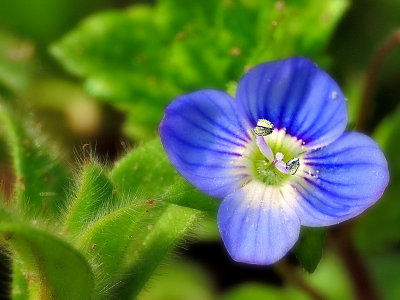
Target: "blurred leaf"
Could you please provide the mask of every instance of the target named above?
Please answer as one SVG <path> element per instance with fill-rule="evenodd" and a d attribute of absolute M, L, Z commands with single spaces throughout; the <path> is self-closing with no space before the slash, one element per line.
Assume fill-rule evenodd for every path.
<path fill-rule="evenodd" d="M 0 87 L 4 87 L 13 92 L 19 94 L 25 91 L 31 79 L 33 68 L 33 58 L 35 50 L 35 46 L 31 42 L 19 39 L 4 30 L 0 30 Z"/>
<path fill-rule="evenodd" d="M 398 154 L 398 147 L 400 143 L 400 133 L 398 129 L 400 124 L 400 106 L 394 112 L 381 122 L 375 131 L 374 138 L 383 150 L 388 161 L 389 166 L 391 175 L 391 182 L 400 182 L 400 158 Z"/>
<path fill-rule="evenodd" d="M 213 290 L 212 283 L 209 277 L 209 275 L 198 266 L 190 262 L 183 262 L 180 260 L 172 260 L 168 266 L 163 266 L 156 271 L 158 273 L 149 284 L 148 288 L 144 290 L 139 294 L 138 299 L 143 300 L 163 300 L 167 299 L 180 300 L 212 300 L 216 299 Z"/>
<path fill-rule="evenodd" d="M 231 81 L 227 83 L 226 88 L 226 92 L 233 97 L 235 97 L 236 92 L 237 88 L 238 82 L 234 81 Z"/>
<path fill-rule="evenodd" d="M 346 269 L 342 264 L 341 260 L 337 257 L 332 254 L 326 252 L 322 258 L 317 268 L 313 274 L 304 273 L 303 277 L 305 281 L 306 281 L 328 299 L 333 300 L 344 300 L 342 299 L 350 300 L 355 299 L 353 292 L 353 288 Z"/>
<path fill-rule="evenodd" d="M 398 14 L 400 7 L 400 1 L 384 0 L 378 2 L 371 0 L 365 0 L 361 2 L 352 1 L 352 6 L 348 13 L 341 23 L 330 46 L 331 53 L 335 56 L 335 61 L 340 63 L 340 69 L 344 74 L 349 74 L 355 72 L 364 72 L 374 52 L 386 37 L 399 27 Z M 383 70 L 380 75 L 383 80 L 379 82 L 383 84 L 381 89 L 392 87 L 398 88 L 397 82 L 400 66 L 400 51 L 394 51 L 385 65 Z M 369 24 L 376 24 L 373 29 L 369 28 Z M 391 96 L 395 97 L 399 93 L 395 93 Z"/>
<path fill-rule="evenodd" d="M 228 82 L 239 79 L 248 68 L 259 63 L 295 55 L 309 56 L 321 62 L 327 62 L 320 54 L 326 45 L 335 26 L 348 6 L 348 0 L 271 2 L 266 0 L 252 1 L 241 0 L 225 1 L 210 0 L 198 2 L 175 0 L 159 1 L 154 7 L 137 5 L 126 11 L 101 13 L 91 16 L 52 47 L 51 52 L 69 71 L 85 80 L 85 85 L 89 92 L 112 103 L 132 115 L 128 117 L 127 133 L 137 139 L 147 139 L 154 135 L 156 127 L 163 115 L 163 109 L 173 98 L 182 93 L 204 88 L 215 88 L 224 89 Z"/>
<path fill-rule="evenodd" d="M 12 300 L 29 300 L 29 290 L 28 283 L 22 268 L 23 268 L 24 264 L 22 261 L 15 259 L 12 262 L 12 285 L 11 292 Z"/>
<path fill-rule="evenodd" d="M 355 82 L 352 77 L 357 76 L 365 79 L 366 71 L 370 64 L 373 57 L 378 49 L 387 38 L 399 29 L 399 21 L 398 17 L 400 9 L 400 1 L 384 0 L 378 2 L 373 0 L 365 0 L 363 1 L 352 1 L 352 6 L 345 18 L 344 17 L 336 31 L 330 46 L 330 52 L 334 58 L 335 64 L 334 68 L 338 78 L 342 79 L 342 82 L 349 80 L 349 86 Z M 400 77 L 400 52 L 397 47 L 392 50 L 387 57 L 385 57 L 379 74 L 374 74 L 376 80 L 370 96 L 374 103 L 369 104 L 369 110 L 371 113 L 366 119 L 366 123 L 365 127 L 370 131 L 374 130 L 382 117 L 391 113 L 399 102 L 400 88 L 398 81 Z M 347 93 L 349 100 L 349 106 L 351 101 L 355 100 L 351 94 Z M 369 28 L 370 24 L 376 24 L 373 28 Z M 350 92 L 355 88 L 350 87 Z"/>
<path fill-rule="evenodd" d="M 62 211 L 66 198 L 66 193 L 65 189 L 68 184 L 68 175 L 65 168 L 54 154 L 58 150 L 47 147 L 45 140 L 40 134 L 36 124 L 25 124 L 26 118 L 20 119 L 6 107 L 0 104 L 0 116 L 1 124 L 7 138 L 10 151 L 12 155 L 14 169 L 16 180 L 14 187 L 18 204 L 22 209 L 34 215 L 39 213 L 48 216 L 53 216 L 58 214 Z"/>
<path fill-rule="evenodd" d="M 348 131 L 352 131 L 356 125 L 355 123 L 358 121 L 360 111 L 361 99 L 362 88 L 363 88 L 365 78 L 363 73 L 355 73 L 353 74 L 347 74 L 345 81 L 344 79 L 345 84 L 343 88 L 347 102 L 348 116 L 348 128 L 345 129 Z"/>
<path fill-rule="evenodd" d="M 360 218 L 354 231 L 354 237 L 357 247 L 365 253 L 380 253 L 388 249 L 396 248 L 400 240 L 400 232 L 399 228 L 400 224 L 400 207 L 399 203 L 400 187 L 392 182 L 381 199 Z"/>
<path fill-rule="evenodd" d="M 321 260 L 319 266 L 314 273 L 310 274 L 304 271 L 299 273 L 303 280 L 312 288 L 319 292 L 323 299 L 336 300 L 350 300 L 355 299 L 352 291 L 352 287 L 345 269 L 338 258 L 327 252 Z M 271 300 L 310 300 L 314 299 L 297 286 L 288 281 L 285 285 L 279 288 L 272 286 L 265 285 L 257 283 L 247 283 L 236 288 L 226 294 L 223 300 L 237 300 L 241 299 L 252 300 L 262 300 L 266 299 Z M 291 272 L 297 272 L 294 268 Z M 287 278 L 281 278 L 284 280 Z"/>
<path fill-rule="evenodd" d="M 225 295 L 222 299 L 225 300 L 244 300 L 242 299 L 251 300 L 266 300 L 264 299 L 273 300 L 289 300 L 286 294 L 285 289 L 261 284 L 250 283 L 244 284 L 237 287 Z M 299 291 L 299 298 L 293 297 L 295 298 L 289 298 L 295 300 L 304 299 L 308 299 L 302 296 Z"/>
<path fill-rule="evenodd" d="M 0 1 L 0 26 L 12 28 L 19 33 L 30 38 L 37 40 L 44 47 L 53 40 L 57 38 L 93 9 L 100 9 L 105 6 L 104 4 L 111 1 L 102 0 L 98 0 L 94 3 L 77 0 L 59 0 L 55 1 L 49 0 L 15 0 L 11 1 Z"/>
<path fill-rule="evenodd" d="M 95 162 L 85 162 L 78 183 L 80 185 L 75 199 L 71 205 L 67 215 L 65 224 L 67 232 L 73 235 L 82 234 L 88 227 L 90 223 L 94 222 L 99 213 L 107 207 L 111 207 L 115 201 L 113 185 L 108 178 L 103 172 L 103 168 Z"/>
<path fill-rule="evenodd" d="M 382 251 L 389 248 L 397 246 L 400 240 L 400 203 L 398 200 L 400 193 L 400 158 L 399 154 L 400 140 L 400 132 L 398 129 L 400 125 L 400 107 L 395 112 L 384 120 L 378 127 L 375 132 L 374 137 L 384 152 L 388 163 L 391 178 L 388 186 L 381 199 L 362 216 L 359 221 L 355 230 L 355 239 L 357 246 L 365 252 L 371 253 Z"/>
<path fill-rule="evenodd" d="M 28 91 L 23 97 L 23 103 L 28 103 L 35 112 L 36 119 L 40 119 L 41 123 L 46 130 L 46 134 L 50 136 L 61 147 L 73 158 L 73 147 L 79 147 L 90 139 L 101 134 L 101 140 L 106 139 L 109 131 L 115 130 L 115 128 L 111 114 L 105 115 L 101 104 L 88 95 L 83 89 L 79 83 L 73 82 L 69 79 L 63 79 L 54 75 L 48 75 L 35 77 Z M 123 121 L 116 120 L 117 124 Z"/>
<path fill-rule="evenodd" d="M 4 223 L 0 225 L 0 233 L 10 245 L 13 252 L 17 259 L 22 262 L 21 266 L 26 278 L 29 282 L 29 289 L 30 299 L 64 299 L 68 300 L 73 299 L 91 299 L 94 285 L 93 280 L 93 276 L 90 268 L 83 256 L 66 243 L 55 237 L 40 230 L 19 224 L 10 224 Z"/>
<path fill-rule="evenodd" d="M 326 235 L 326 229 L 322 228 L 302 227 L 300 236 L 299 240 L 295 246 L 293 250 L 302 267 L 310 273 L 314 272 L 322 256 L 323 247 Z"/>
<path fill-rule="evenodd" d="M 371 274 L 373 275 L 383 299 L 388 300 L 395 300 L 400 299 L 400 287 L 399 283 L 400 275 L 400 256 L 396 253 L 392 253 L 390 254 L 386 253 L 383 255 L 374 255 L 369 257 L 369 264 L 372 270 Z"/>

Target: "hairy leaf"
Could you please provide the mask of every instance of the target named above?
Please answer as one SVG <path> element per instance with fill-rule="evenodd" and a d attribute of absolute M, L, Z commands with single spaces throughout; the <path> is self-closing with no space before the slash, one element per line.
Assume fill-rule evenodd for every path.
<path fill-rule="evenodd" d="M 25 275 L 29 283 L 29 299 L 64 299 L 68 300 L 73 299 L 91 299 L 94 286 L 92 271 L 83 256 L 68 244 L 52 235 L 43 231 L 22 224 L 4 223 L 0 225 L 0 233 L 5 240 L 9 243 L 13 253 L 18 261 L 22 262 L 19 266 Z"/>
<path fill-rule="evenodd" d="M 94 268 L 97 281 L 97 295 L 107 296 L 110 288 L 120 281 L 121 267 L 128 247 L 130 243 L 146 236 L 140 232 L 148 229 L 140 226 L 143 221 L 144 215 L 149 212 L 149 207 L 145 205 L 132 205 L 117 210 L 105 216 L 91 226 L 85 234 L 81 236 L 78 243 L 80 247 L 89 259 Z"/>
<path fill-rule="evenodd" d="M 87 228 L 90 223 L 94 221 L 101 211 L 113 205 L 115 201 L 114 189 L 112 184 L 103 172 L 103 168 L 96 163 L 89 162 L 84 164 L 78 184 L 80 185 L 76 197 L 71 205 L 71 207 L 68 211 L 65 225 L 67 231 L 73 235 L 82 234 Z"/>
<path fill-rule="evenodd" d="M 181 240 L 185 236 L 202 214 L 200 211 L 171 204 L 167 204 L 162 213 L 155 221 L 147 225 L 148 234 L 138 243 L 134 242 L 131 246 L 132 252 L 126 253 L 129 257 L 124 269 L 124 275 L 120 285 L 115 288 L 115 295 L 121 299 L 134 299 L 143 288 L 158 265 L 163 261 L 166 256 Z"/>
<path fill-rule="evenodd" d="M 120 193 L 129 193 L 138 195 L 156 201 L 165 201 L 183 206 L 209 211 L 215 211 L 218 206 L 218 201 L 206 195 L 194 187 L 183 178 L 178 173 L 169 161 L 167 156 L 158 137 L 128 154 L 117 163 L 110 176 L 119 194 Z"/>
<path fill-rule="evenodd" d="M 41 214 L 48 216 L 58 215 L 62 210 L 65 203 L 66 193 L 65 189 L 68 185 L 68 174 L 66 168 L 54 154 L 56 150 L 46 146 L 46 141 L 41 137 L 36 124 L 25 124 L 24 120 L 19 118 L 5 106 L 0 104 L 0 118 L 1 124 L 7 138 L 13 162 L 14 171 L 16 179 L 14 188 L 19 207 L 34 215 Z"/>
<path fill-rule="evenodd" d="M 139 199 L 147 199 L 138 201 L 136 205 L 141 203 L 147 207 L 145 215 L 138 224 L 133 238 L 126 253 L 122 283 L 114 289 L 120 298 L 132 298 L 138 294 L 156 268 L 165 257 L 187 234 L 203 214 L 200 210 L 215 211 L 217 205 L 215 200 L 207 196 L 195 189 L 180 176 L 169 162 L 159 139 L 155 140 L 135 149 L 116 164 L 110 176 L 119 194 L 133 195 Z"/>

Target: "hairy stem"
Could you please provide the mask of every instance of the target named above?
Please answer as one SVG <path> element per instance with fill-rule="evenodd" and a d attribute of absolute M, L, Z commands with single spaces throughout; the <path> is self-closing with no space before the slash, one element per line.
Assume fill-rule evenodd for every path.
<path fill-rule="evenodd" d="M 365 129 L 366 123 L 368 119 L 369 115 L 369 111 L 371 104 L 372 99 L 376 88 L 376 83 L 381 69 L 388 56 L 397 45 L 400 44 L 400 29 L 398 29 L 387 39 L 385 40 L 375 53 L 368 68 L 366 78 L 364 82 L 364 86 L 361 94 L 360 111 L 356 125 L 356 130 L 361 130 Z"/>
<path fill-rule="evenodd" d="M 326 300 L 327 298 L 320 293 L 320 292 L 310 285 L 300 277 L 295 268 L 289 264 L 284 260 L 281 261 L 274 265 L 275 267 L 275 271 L 281 275 L 286 281 L 290 282 L 296 286 L 310 297 L 311 299 L 316 300 Z"/>

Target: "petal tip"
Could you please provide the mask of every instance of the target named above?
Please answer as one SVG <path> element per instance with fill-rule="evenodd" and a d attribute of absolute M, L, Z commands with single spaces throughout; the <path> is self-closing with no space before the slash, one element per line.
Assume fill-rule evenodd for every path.
<path fill-rule="evenodd" d="M 300 228 L 300 222 L 295 212 L 287 205 L 285 200 L 280 192 L 279 188 L 268 187 L 259 182 L 251 182 L 240 190 L 227 196 L 222 202 L 218 212 L 218 226 L 225 246 L 232 259 L 238 262 L 250 264 L 265 265 L 270 265 L 275 263 L 285 256 L 298 240 Z"/>

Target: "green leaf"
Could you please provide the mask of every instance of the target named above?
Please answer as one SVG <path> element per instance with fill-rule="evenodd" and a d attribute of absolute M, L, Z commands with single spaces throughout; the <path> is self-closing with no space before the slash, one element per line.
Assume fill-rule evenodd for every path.
<path fill-rule="evenodd" d="M 99 215 L 102 211 L 113 206 L 116 203 L 113 185 L 108 178 L 103 172 L 103 168 L 95 162 L 89 162 L 84 164 L 81 175 L 78 182 L 80 186 L 76 196 L 68 212 L 65 223 L 66 229 L 70 234 L 75 235 L 82 234 L 88 227 Z"/>
<path fill-rule="evenodd" d="M 134 193 L 138 191 L 147 195 L 159 194 L 172 185 L 177 177 L 177 172 L 170 163 L 166 155 L 159 138 L 158 138 L 135 149 L 126 155 L 120 160 L 116 162 L 114 167 L 110 175 L 110 177 L 119 192 Z"/>
<path fill-rule="evenodd" d="M 315 1 L 295 1 L 285 2 L 278 4 L 273 3 L 274 8 L 266 9 L 261 12 L 262 17 L 260 25 L 258 28 L 258 38 L 261 42 L 254 54 L 253 58 L 256 63 L 276 57 L 284 57 L 294 55 L 299 55 L 322 59 L 321 54 L 322 50 L 326 47 L 337 24 L 349 5 L 349 1 L 345 0 L 341 1 Z M 262 38 L 267 28 L 269 29 L 267 38 Z"/>
<path fill-rule="evenodd" d="M 164 42 L 161 35 L 161 26 L 165 25 L 154 22 L 151 6 L 137 6 L 135 10 L 123 12 L 105 12 L 97 14 L 83 22 L 76 31 L 72 32 L 51 49 L 53 55 L 63 62 L 66 68 L 74 74 L 87 78 L 86 85 L 90 92 L 96 95 L 110 100 L 129 101 L 131 96 L 139 97 L 143 95 L 154 99 L 168 95 L 168 82 L 155 82 L 152 77 L 162 69 L 165 63 L 163 49 Z M 151 65 L 151 69 L 146 68 Z"/>
<path fill-rule="evenodd" d="M 302 267 L 310 273 L 314 272 L 320 261 L 322 256 L 323 247 L 326 235 L 326 229 L 322 228 L 302 227 L 300 236 L 299 240 L 295 246 L 293 250 Z"/>
<path fill-rule="evenodd" d="M 42 214 L 48 216 L 58 215 L 62 211 L 66 198 L 66 193 L 65 189 L 68 185 L 68 173 L 64 166 L 57 157 L 57 150 L 47 146 L 46 142 L 39 132 L 38 125 L 32 122 L 28 124 L 25 123 L 26 119 L 19 118 L 5 106 L 0 104 L 0 118 L 1 124 L 7 138 L 12 158 L 16 181 L 14 187 L 18 206 L 32 215 Z"/>
<path fill-rule="evenodd" d="M 164 201 L 188 207 L 206 211 L 215 211 L 218 206 L 218 201 L 206 195 L 194 187 L 181 176 L 177 172 L 170 162 L 162 146 L 160 139 L 158 138 L 136 149 L 117 162 L 110 176 L 119 194 L 120 193 L 138 193 L 143 194 L 144 198 Z"/>
<path fill-rule="evenodd" d="M 33 228 L 26 225 L 9 223 L 4 223 L 0 225 L 0 233 L 5 240 L 10 246 L 13 253 L 16 259 L 23 263 L 19 265 L 29 282 L 29 299 L 67 299 L 91 299 L 94 286 L 92 271 L 83 256 L 68 244 L 58 238 L 38 229 Z"/>
<path fill-rule="evenodd" d="M 154 7 L 137 5 L 125 11 L 116 11 L 96 14 L 90 17 L 52 46 L 51 52 L 63 65 L 70 72 L 84 79 L 87 90 L 95 96 L 110 102 L 132 115 L 127 120 L 126 131 L 134 138 L 147 140 L 156 133 L 156 127 L 161 120 L 164 107 L 177 95 L 198 89 L 211 88 L 225 89 L 226 84 L 231 81 L 237 81 L 249 67 L 259 63 L 295 55 L 304 55 L 326 64 L 326 57 L 321 55 L 336 25 L 348 6 L 347 0 L 273 2 L 267 0 L 253 1 L 239 0 L 229 1 L 205 0 L 200 2 L 173 0 L 159 1 Z"/>

